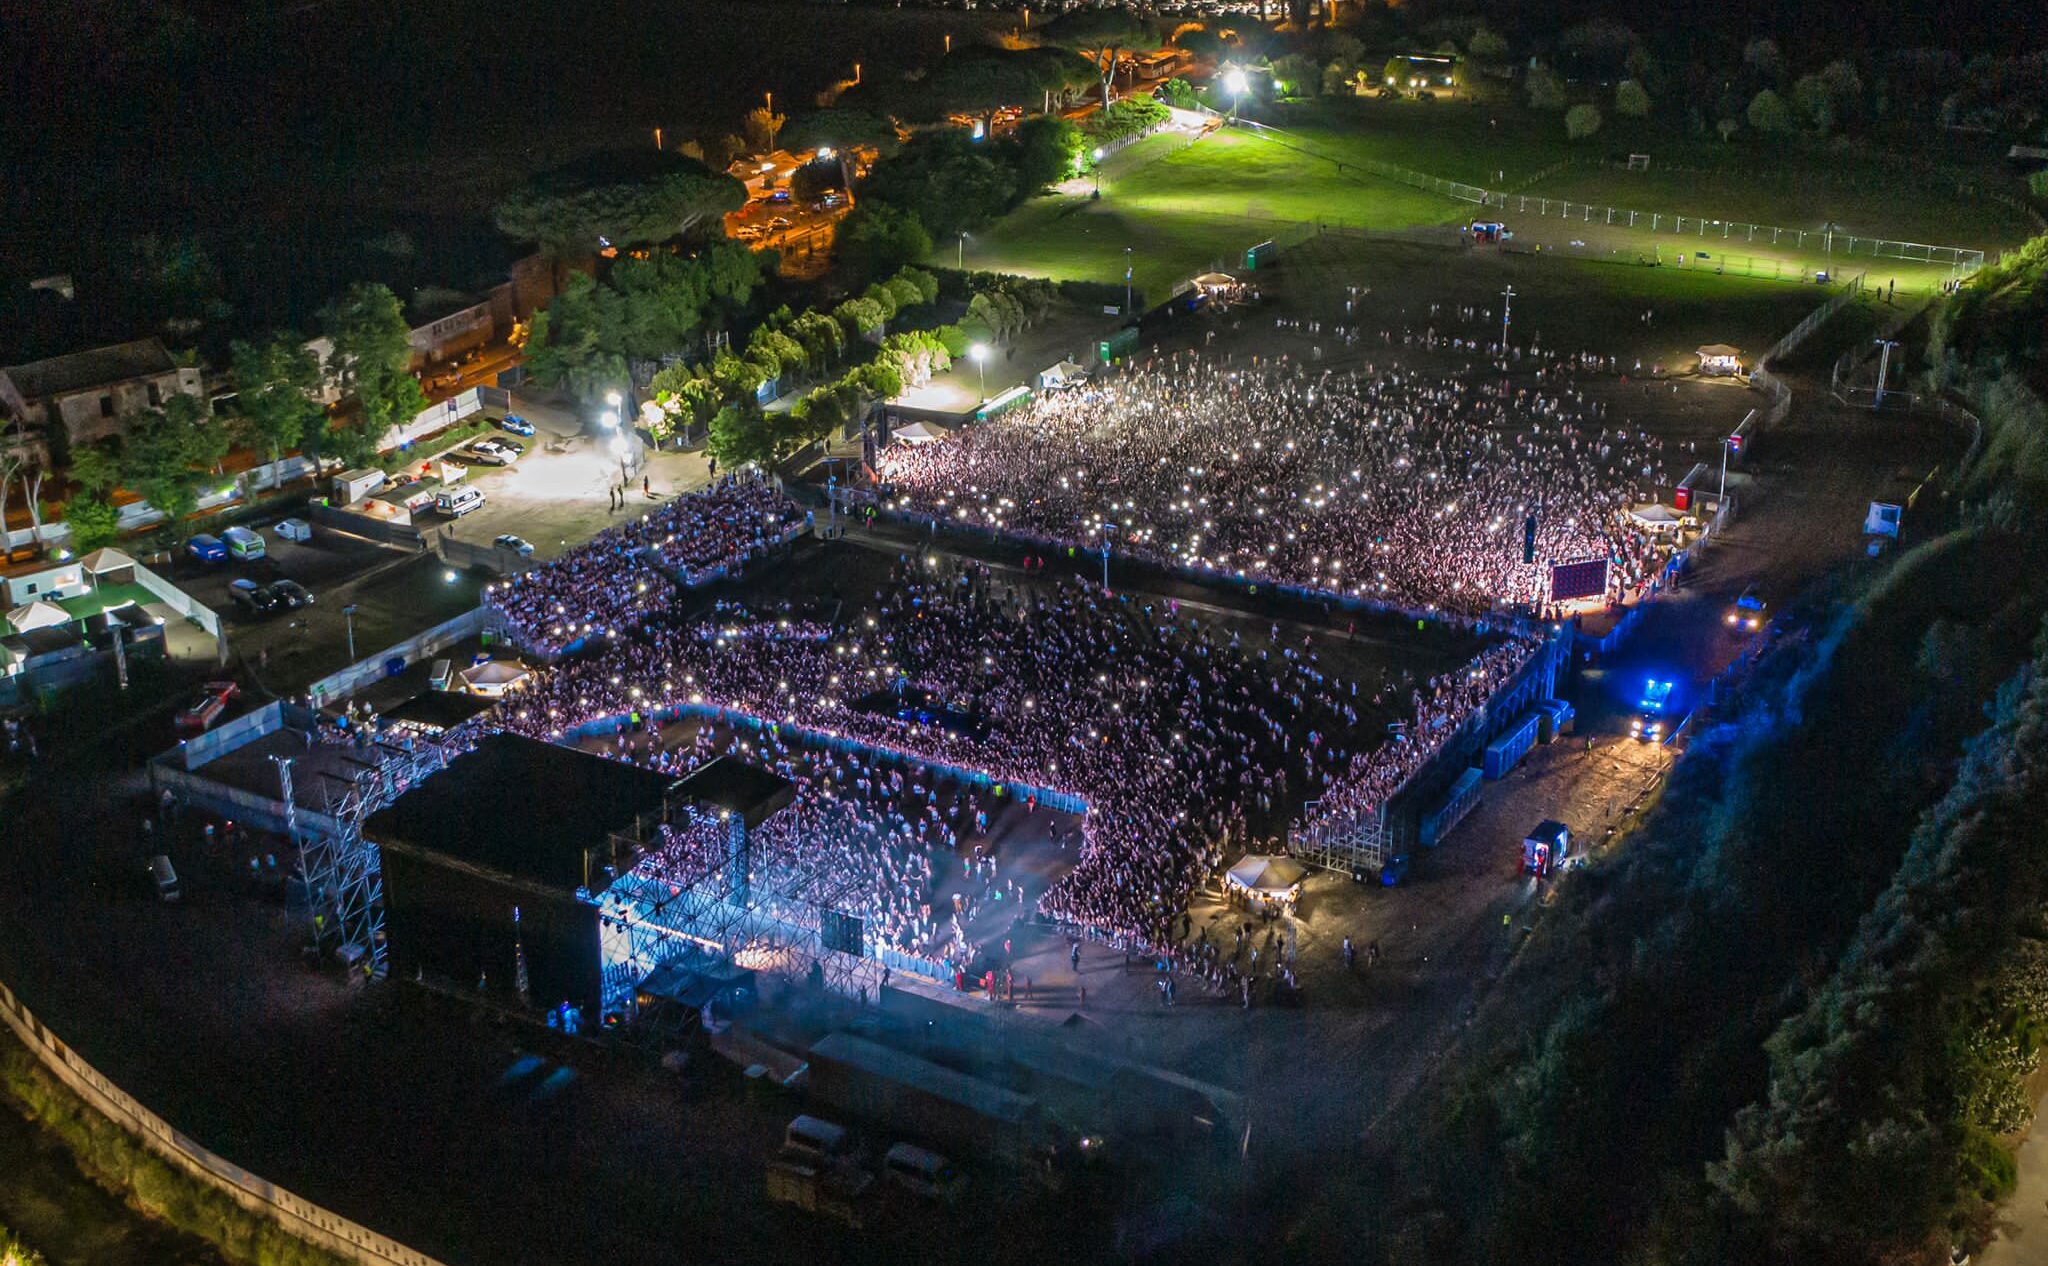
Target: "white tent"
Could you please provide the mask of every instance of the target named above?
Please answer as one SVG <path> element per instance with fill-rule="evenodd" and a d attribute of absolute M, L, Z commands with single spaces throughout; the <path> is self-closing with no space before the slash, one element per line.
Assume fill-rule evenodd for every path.
<path fill-rule="evenodd" d="M 136 560 L 119 550 L 111 547 L 104 547 L 88 554 L 80 560 L 80 565 L 89 574 L 99 574 L 136 566 Z"/>
<path fill-rule="evenodd" d="M 1653 534 L 1676 531 L 1680 525 L 1680 516 L 1663 505 L 1654 503 L 1646 506 L 1634 508 L 1629 511 L 1630 520 L 1644 530 Z"/>
<path fill-rule="evenodd" d="M 905 426 L 893 429 L 890 434 L 893 440 L 915 445 L 922 445 L 940 441 L 944 436 L 922 422 L 914 422 Z"/>
<path fill-rule="evenodd" d="M 1086 367 L 1069 360 L 1063 360 L 1038 374 L 1038 386 L 1041 391 L 1059 389 L 1085 381 L 1087 376 Z"/>
<path fill-rule="evenodd" d="M 7 621 L 17 633 L 24 633 L 39 628 L 68 626 L 72 621 L 72 616 L 61 607 L 45 600 L 36 600 L 7 612 Z"/>
<path fill-rule="evenodd" d="M 1296 891 L 1306 874 L 1306 868 L 1290 858 L 1268 855 L 1247 855 L 1228 871 L 1229 881 L 1241 889 L 1272 897 L 1284 897 Z"/>
<path fill-rule="evenodd" d="M 469 693 L 485 697 L 500 697 L 522 684 L 530 674 L 524 666 L 512 661 L 493 660 L 462 671 L 459 675 Z"/>

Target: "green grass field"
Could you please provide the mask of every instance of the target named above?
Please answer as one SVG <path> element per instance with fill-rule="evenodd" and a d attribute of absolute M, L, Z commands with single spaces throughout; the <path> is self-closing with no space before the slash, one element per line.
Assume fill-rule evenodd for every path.
<path fill-rule="evenodd" d="M 2024 197 L 2024 184 L 1999 161 L 1995 147 L 1933 142 L 1916 135 L 1853 146 L 1815 139 L 1693 136 L 1663 120 L 1631 120 L 1611 113 L 1600 132 L 1582 143 L 1567 139 L 1559 115 L 1533 112 L 1516 104 L 1422 103 L 1327 99 L 1276 107 L 1267 119 L 1339 159 L 1372 159 L 1479 186 L 1662 213 L 1797 228 L 1832 222 L 1853 234 L 1989 250 L 2013 244 L 2039 231 L 2027 215 L 1992 195 Z M 1641 173 L 1602 163 L 1634 153 L 1650 155 L 1650 170 Z"/>

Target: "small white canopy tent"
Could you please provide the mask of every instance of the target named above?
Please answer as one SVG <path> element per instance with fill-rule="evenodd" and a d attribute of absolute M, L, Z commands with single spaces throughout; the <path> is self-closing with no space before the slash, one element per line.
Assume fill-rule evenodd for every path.
<path fill-rule="evenodd" d="M 73 621 L 71 615 L 61 607 L 53 603 L 39 599 L 23 606 L 17 607 L 7 613 L 7 622 L 18 633 L 25 633 L 35 629 L 50 627 L 65 627 Z"/>
<path fill-rule="evenodd" d="M 1228 871 L 1229 882 L 1242 889 L 1272 897 L 1283 897 L 1298 890 L 1307 868 L 1287 857 L 1249 854 Z"/>
<path fill-rule="evenodd" d="M 1628 512 L 1631 522 L 1644 531 L 1654 534 L 1677 532 L 1681 522 L 1680 515 L 1660 504 L 1651 504 L 1646 506 L 1633 508 Z"/>
<path fill-rule="evenodd" d="M 1715 343 L 1701 346 L 1697 350 L 1700 373 L 1723 375 L 1737 374 L 1741 372 L 1740 349 L 1731 345 Z"/>
<path fill-rule="evenodd" d="M 1083 366 L 1069 360 L 1062 360 L 1038 374 L 1037 387 L 1042 391 L 1058 389 L 1086 381 L 1086 371 Z"/>
<path fill-rule="evenodd" d="M 493 660 L 462 671 L 459 675 L 468 693 L 485 697 L 500 697 L 522 684 L 530 674 L 524 666 L 514 661 Z"/>
<path fill-rule="evenodd" d="M 921 445 L 937 442 L 945 438 L 943 434 L 934 430 L 922 421 L 895 428 L 890 432 L 893 440 L 914 445 Z"/>

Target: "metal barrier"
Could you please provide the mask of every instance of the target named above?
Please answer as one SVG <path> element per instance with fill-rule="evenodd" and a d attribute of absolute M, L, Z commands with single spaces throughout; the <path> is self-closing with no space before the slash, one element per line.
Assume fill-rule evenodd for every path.
<path fill-rule="evenodd" d="M 117 1086 L 47 1029 L 5 984 L 0 984 L 0 1017 L 44 1067 L 83 1102 L 187 1174 L 208 1184 L 251 1212 L 274 1222 L 285 1232 L 347 1260 L 372 1266 L 441 1266 L 440 1262 L 255 1175 L 184 1135 Z"/>
<path fill-rule="evenodd" d="M 334 700 L 347 697 L 364 684 L 385 677 L 387 662 L 396 657 L 409 666 L 447 647 L 488 630 L 496 633 L 502 626 L 502 616 L 489 606 L 479 606 L 357 662 L 313 683 L 307 690 L 311 706 L 317 710 Z"/>

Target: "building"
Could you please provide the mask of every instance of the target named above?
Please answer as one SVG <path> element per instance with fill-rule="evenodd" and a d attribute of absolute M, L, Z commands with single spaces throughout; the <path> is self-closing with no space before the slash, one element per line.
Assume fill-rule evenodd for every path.
<path fill-rule="evenodd" d="M 171 395 L 182 393 L 200 396 L 204 392 L 199 367 L 178 365 L 159 339 L 151 338 L 0 368 L 0 411 L 29 429 L 41 431 L 47 442 L 61 425 L 65 442 L 72 446 L 123 433 L 133 416 L 160 406 Z"/>
<path fill-rule="evenodd" d="M 661 773 L 538 740 L 502 733 L 489 736 L 364 821 L 362 837 L 380 850 L 391 966 L 404 976 L 419 974 L 510 1004 L 551 1007 L 565 1001 L 595 1019 L 602 991 L 597 902 L 638 855 L 665 814 L 673 779 Z"/>

